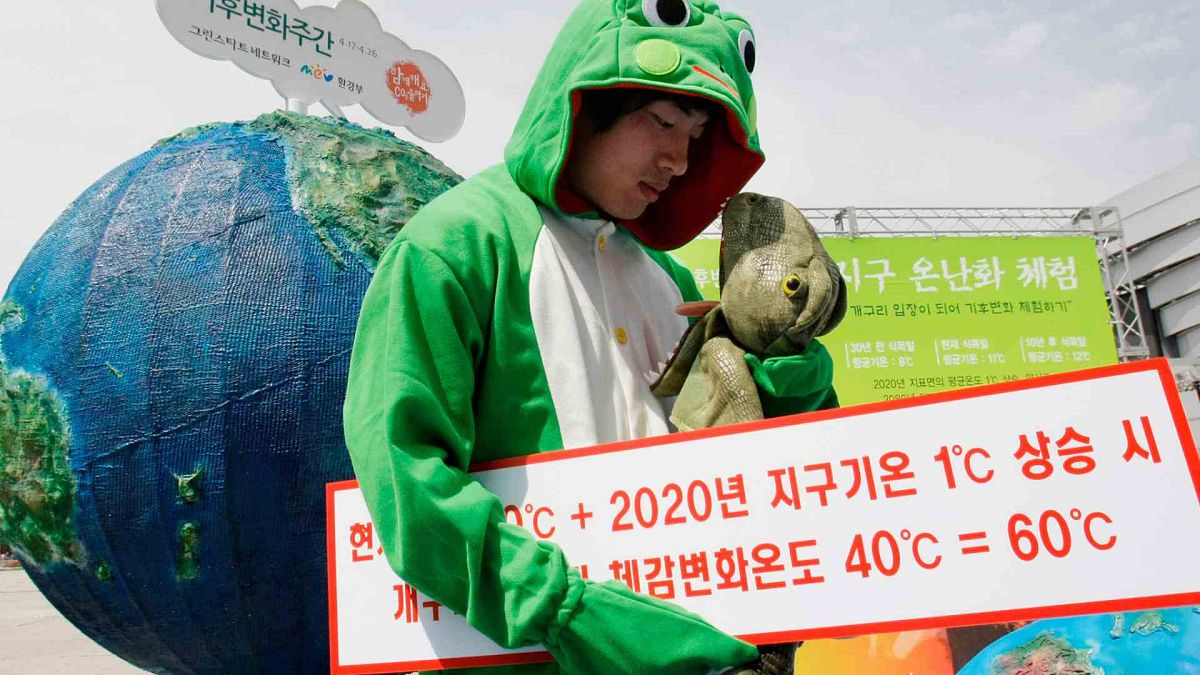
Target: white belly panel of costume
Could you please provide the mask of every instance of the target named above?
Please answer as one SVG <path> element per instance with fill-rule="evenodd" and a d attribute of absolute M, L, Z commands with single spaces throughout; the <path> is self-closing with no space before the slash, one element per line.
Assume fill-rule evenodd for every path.
<path fill-rule="evenodd" d="M 652 396 L 645 374 L 667 360 L 686 328 L 687 320 L 673 312 L 683 298 L 673 280 L 624 230 L 617 230 L 611 222 L 564 217 L 542 209 L 545 224 L 535 246 L 530 279 L 530 305 L 533 325 L 565 449 L 664 434 L 672 430 L 667 420 L 670 403 Z"/>

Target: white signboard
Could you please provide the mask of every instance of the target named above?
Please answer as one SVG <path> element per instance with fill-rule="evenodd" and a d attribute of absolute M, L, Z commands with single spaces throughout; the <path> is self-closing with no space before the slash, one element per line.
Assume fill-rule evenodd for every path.
<path fill-rule="evenodd" d="M 1156 360 L 638 441 L 523 457 L 479 467 L 472 474 L 504 501 L 509 520 L 561 545 L 572 564 L 593 581 L 618 579 L 636 590 L 678 603 L 731 633 L 757 644 L 913 629 L 989 623 L 1200 603 L 1200 466 L 1168 364 Z M 353 481 L 329 485 L 328 539 L 332 669 L 336 672 L 384 672 L 547 660 L 544 651 L 502 651 L 458 617 L 397 578 L 384 560 L 360 492 Z"/>
<path fill-rule="evenodd" d="M 271 81 L 281 96 L 309 103 L 322 102 L 334 107 L 359 103 L 368 113 L 385 124 L 405 127 L 422 140 L 440 142 L 451 138 L 460 130 L 466 113 L 462 87 L 446 64 L 428 52 L 411 49 L 396 36 L 384 31 L 372 9 L 358 0 L 341 0 L 335 8 L 315 5 L 300 10 L 293 0 L 156 0 L 158 15 L 170 33 L 188 49 L 207 58 L 230 61 L 249 74 Z"/>

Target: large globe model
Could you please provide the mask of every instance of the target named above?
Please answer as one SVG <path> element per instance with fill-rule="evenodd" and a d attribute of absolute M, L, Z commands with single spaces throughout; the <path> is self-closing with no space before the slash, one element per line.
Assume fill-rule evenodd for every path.
<path fill-rule="evenodd" d="M 0 310 L 0 538 L 15 549 L 33 580 L 58 610 L 96 642 L 136 665 L 157 672 L 185 673 L 322 671 L 328 668 L 324 484 L 353 477 L 341 425 L 341 409 L 357 313 L 379 253 L 414 211 L 461 179 L 434 158 L 386 132 L 277 112 L 248 123 L 206 125 L 180 134 L 111 171 L 76 200 L 40 240 L 12 281 Z"/>
<path fill-rule="evenodd" d="M 978 654 L 959 671 L 959 675 L 1058 675 L 1179 674 L 1200 672 L 1200 608 L 1182 607 L 1168 609 L 1045 620 L 1034 622 L 1001 638 Z"/>

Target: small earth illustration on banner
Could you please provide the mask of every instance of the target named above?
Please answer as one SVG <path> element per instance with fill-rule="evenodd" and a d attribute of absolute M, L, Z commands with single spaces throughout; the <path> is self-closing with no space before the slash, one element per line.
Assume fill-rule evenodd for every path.
<path fill-rule="evenodd" d="M 357 316 L 378 257 L 413 212 L 462 180 L 429 153 L 384 131 L 279 111 L 249 122 L 211 124 L 184 131 L 112 170 L 75 200 L 40 239 L 11 282 L 0 308 L 0 540 L 10 545 L 39 589 L 63 615 L 97 643 L 137 666 L 157 673 L 318 672 L 329 665 L 325 538 L 325 483 L 354 477 L 343 438 L 341 409 Z"/>
<path fill-rule="evenodd" d="M 1002 637 L 979 653 L 959 671 L 959 675 L 1057 675 L 1064 672 L 1079 675 L 1113 675 L 1121 673 L 1200 673 L 1200 607 L 1176 608 L 1036 621 Z"/>

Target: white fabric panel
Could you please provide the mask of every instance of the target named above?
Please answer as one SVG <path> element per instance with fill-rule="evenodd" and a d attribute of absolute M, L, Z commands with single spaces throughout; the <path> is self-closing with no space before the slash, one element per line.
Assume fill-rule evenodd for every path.
<path fill-rule="evenodd" d="M 683 298 L 672 280 L 624 230 L 617 230 L 611 222 L 565 217 L 543 209 L 544 226 L 535 247 L 530 280 L 530 304 L 533 324 L 565 448 L 665 434 L 671 431 L 667 418 L 670 404 L 651 395 L 645 374 L 670 356 L 688 323 L 673 311 Z"/>

